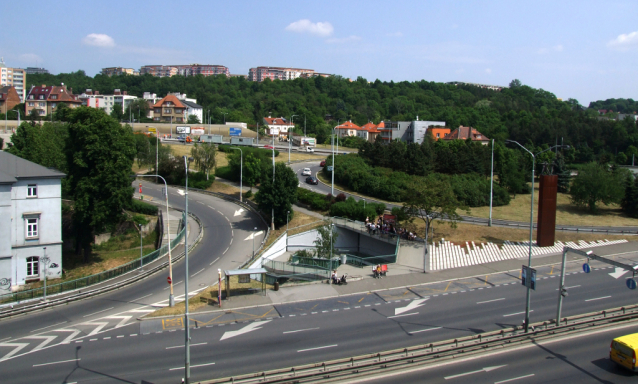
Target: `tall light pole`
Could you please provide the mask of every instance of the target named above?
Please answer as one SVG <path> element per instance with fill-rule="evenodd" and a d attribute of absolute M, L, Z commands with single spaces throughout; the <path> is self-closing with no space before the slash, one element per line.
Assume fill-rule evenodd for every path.
<path fill-rule="evenodd" d="M 306 136 L 306 116 L 304 113 L 304 139 Z"/>
<path fill-rule="evenodd" d="M 140 233 L 140 272 L 144 271 L 143 270 L 143 239 L 142 224 L 137 224 L 139 225 Z"/>
<path fill-rule="evenodd" d="M 336 133 L 336 128 L 339 126 L 340 120 L 339 118 L 337 126 L 333 128 L 332 143 L 332 164 L 331 179 L 332 181 L 331 186 L 332 184 L 331 191 L 331 195 L 334 196 L 334 181 L 335 165 L 335 161 L 334 144 Z"/>
<path fill-rule="evenodd" d="M 533 227 L 534 194 L 535 165 L 536 156 L 540 154 L 553 149 L 554 147 L 549 148 L 539 152 L 536 155 L 530 151 L 522 145 L 516 141 L 510 140 L 506 140 L 506 142 L 510 142 L 516 144 L 531 155 L 532 159 L 531 193 L 530 216 L 529 242 L 528 253 L 528 268 L 531 268 L 532 249 Z M 530 286 L 526 286 L 526 299 L 525 322 L 524 328 L 527 333 L 529 329 L 530 297 Z"/>
<path fill-rule="evenodd" d="M 493 176 L 494 154 L 494 139 L 492 139 L 491 163 L 491 167 L 490 188 L 490 204 L 489 217 L 488 226 L 492 227 L 492 218 L 493 196 Z"/>
<path fill-rule="evenodd" d="M 289 217 L 290 211 L 287 211 L 287 219 L 286 234 L 288 231 Z"/>
<path fill-rule="evenodd" d="M 151 126 L 145 126 L 148 128 L 155 128 L 156 142 L 156 157 L 155 172 L 157 176 L 159 174 L 158 169 L 158 156 L 159 138 L 159 133 L 158 128 Z M 157 184 L 157 180 L 156 178 L 156 182 Z"/>
<path fill-rule="evenodd" d="M 275 179 L 275 148 L 274 150 L 275 143 L 274 138 L 274 134 L 272 134 L 272 141 L 273 139 L 272 148 L 272 154 L 273 180 L 272 184 L 273 188 L 273 192 L 274 191 L 275 185 L 274 187 Z M 273 231 L 275 230 L 274 219 L 274 204 L 271 213 L 271 227 Z"/>
<path fill-rule="evenodd" d="M 169 268 L 170 285 L 169 304 L 170 307 L 174 307 L 175 302 L 174 301 L 173 283 L 172 265 L 171 245 L 170 232 L 170 219 L 169 215 L 168 194 L 167 183 L 165 179 L 161 176 L 156 174 L 157 175 L 135 175 L 138 177 L 153 177 L 161 179 L 165 183 L 164 192 L 166 209 L 167 229 L 168 258 Z"/>
<path fill-rule="evenodd" d="M 226 112 L 224 114 L 223 112 L 224 124 L 225 126 L 226 122 L 225 115 L 229 113 Z"/>
<path fill-rule="evenodd" d="M 240 202 L 243 202 L 243 197 L 242 199 L 243 193 L 243 152 L 241 148 L 235 147 L 230 147 L 231 149 L 235 149 L 240 150 Z"/>
<path fill-rule="evenodd" d="M 252 259 L 254 259 L 255 255 L 255 240 L 256 232 L 258 228 L 256 227 L 254 227 L 253 237 L 252 241 L 253 239 L 253 248 Z"/>
<path fill-rule="evenodd" d="M 185 182 L 185 214 L 184 218 L 185 222 L 185 245 L 185 297 L 185 317 L 184 321 L 185 333 L 185 384 L 190 384 L 190 335 L 189 324 L 188 281 L 189 274 L 188 253 L 188 163 L 193 159 L 186 156 L 183 156 L 185 164 L 186 181 Z"/>
<path fill-rule="evenodd" d="M 41 260 L 44 265 L 44 283 L 43 300 L 45 301 L 47 300 L 46 296 L 47 292 L 47 267 L 50 261 L 50 259 L 46 254 L 46 247 L 43 247 L 43 257 Z"/>
<path fill-rule="evenodd" d="M 294 130 L 294 117 L 296 116 L 300 116 L 298 115 L 295 114 L 291 115 L 291 121 L 292 129 L 291 127 L 288 131 L 288 137 L 290 140 L 290 132 L 291 134 L 290 130 Z"/>

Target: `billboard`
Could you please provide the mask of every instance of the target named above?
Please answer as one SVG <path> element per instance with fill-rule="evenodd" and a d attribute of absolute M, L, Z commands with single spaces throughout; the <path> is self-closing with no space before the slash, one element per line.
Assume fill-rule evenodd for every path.
<path fill-rule="evenodd" d="M 191 129 L 190 126 L 177 126 L 176 129 L 177 134 L 189 134 L 191 133 Z"/>
<path fill-rule="evenodd" d="M 241 136 L 242 129 L 240 128 L 235 128 L 231 127 L 230 126 L 229 131 L 230 136 Z"/>

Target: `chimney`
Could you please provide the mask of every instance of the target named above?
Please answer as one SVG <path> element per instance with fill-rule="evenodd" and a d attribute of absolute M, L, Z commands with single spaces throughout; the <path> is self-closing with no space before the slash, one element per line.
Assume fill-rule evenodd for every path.
<path fill-rule="evenodd" d="M 121 95 L 121 93 L 120 89 L 115 89 L 114 91 L 114 95 Z"/>
<path fill-rule="evenodd" d="M 123 91 L 123 95 L 127 95 L 127 91 Z"/>
<path fill-rule="evenodd" d="M 46 84 L 42 84 L 41 88 L 42 86 L 42 88 L 46 88 Z"/>
<path fill-rule="evenodd" d="M 100 95 L 99 91 L 96 90 L 94 93 L 94 95 Z"/>

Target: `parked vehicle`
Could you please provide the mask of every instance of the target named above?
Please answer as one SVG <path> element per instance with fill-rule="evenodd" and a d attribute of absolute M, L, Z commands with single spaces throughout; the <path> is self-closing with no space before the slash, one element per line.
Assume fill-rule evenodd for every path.
<path fill-rule="evenodd" d="M 318 185 L 318 179 L 316 177 L 312 176 L 308 176 L 306 179 L 306 182 L 307 184 Z"/>
<path fill-rule="evenodd" d="M 623 336 L 613 339 L 610 346 L 610 360 L 623 367 L 638 373 L 638 369 L 636 363 L 636 357 L 638 349 L 638 333 Z"/>
<path fill-rule="evenodd" d="M 187 134 L 182 134 L 178 137 L 178 141 L 184 143 L 190 143 L 193 141 L 191 137 Z"/>
<path fill-rule="evenodd" d="M 302 171 L 302 176 L 311 176 L 312 174 L 312 170 L 311 172 L 310 168 L 304 168 Z"/>
<path fill-rule="evenodd" d="M 308 146 L 306 148 L 306 152 L 309 153 L 314 153 L 314 149 L 312 147 Z"/>

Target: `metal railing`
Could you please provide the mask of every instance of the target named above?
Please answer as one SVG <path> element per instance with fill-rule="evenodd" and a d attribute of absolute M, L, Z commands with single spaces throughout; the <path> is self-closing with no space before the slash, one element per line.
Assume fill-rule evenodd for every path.
<path fill-rule="evenodd" d="M 336 257 L 331 260 L 329 259 L 313 258 L 305 257 L 294 255 L 292 255 L 290 259 L 289 263 L 293 265 L 304 266 L 312 268 L 318 268 L 328 270 L 334 269 L 334 265 L 339 266 L 339 259 L 340 258 Z"/>
<path fill-rule="evenodd" d="M 265 269 L 279 273 L 279 275 L 286 274 L 303 275 L 308 277 L 308 279 L 327 279 L 331 273 L 331 269 L 323 269 L 321 268 L 304 266 L 292 264 L 285 262 L 271 260 L 267 260 L 261 265 Z"/>
<path fill-rule="evenodd" d="M 140 267 L 140 257 L 125 264 L 103 272 L 69 281 L 47 286 L 47 295 L 51 295 L 79 289 L 91 286 L 122 275 Z M 44 295 L 44 287 L 34 288 L 35 289 L 26 290 L 0 295 L 0 303 L 15 302 L 36 298 Z M 151 262 L 168 253 L 168 245 L 166 244 L 158 249 L 142 257 L 143 260 L 141 264 L 146 265 Z M 171 248 L 173 248 L 182 241 L 185 233 L 184 226 L 185 220 L 183 216 L 180 225 L 180 231 L 175 238 L 171 240 Z"/>

